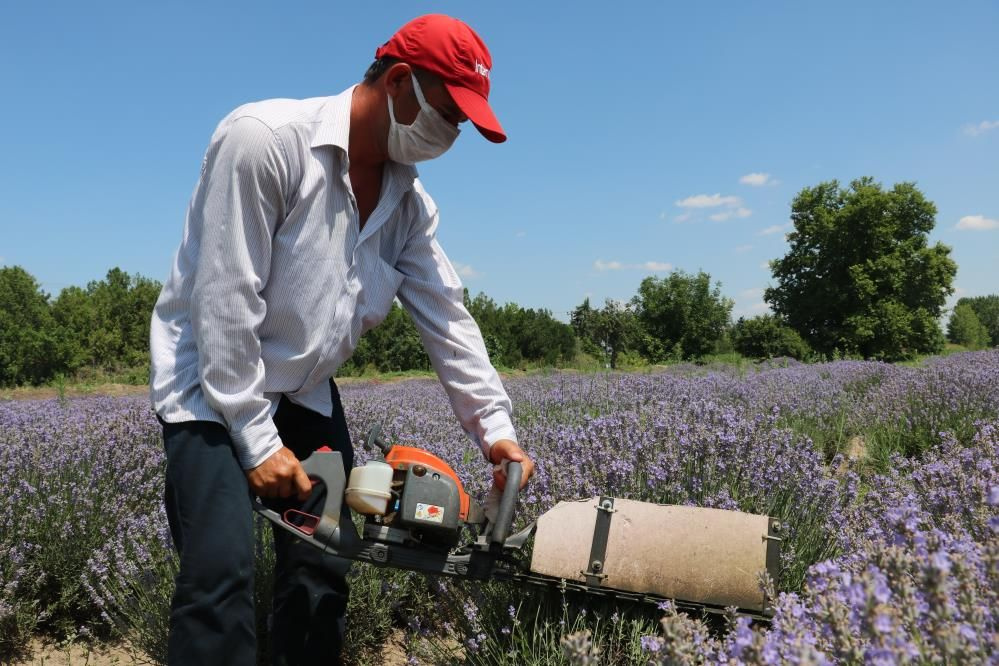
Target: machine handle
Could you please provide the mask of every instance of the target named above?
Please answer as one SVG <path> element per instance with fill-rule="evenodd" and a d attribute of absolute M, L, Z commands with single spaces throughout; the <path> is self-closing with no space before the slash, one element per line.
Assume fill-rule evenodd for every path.
<path fill-rule="evenodd" d="M 506 473 L 507 477 L 496 518 L 496 523 L 491 534 L 491 542 L 502 547 L 506 540 L 512 524 L 522 477 L 522 467 L 520 462 L 508 461 Z"/>
<path fill-rule="evenodd" d="M 365 447 L 373 452 L 376 448 L 382 452 L 383 456 L 387 456 L 393 445 L 381 436 L 382 427 L 380 423 L 376 423 L 370 428 L 365 441 Z"/>
<path fill-rule="evenodd" d="M 345 475 L 341 454 L 337 451 L 331 451 L 327 448 L 315 451 L 300 463 L 313 483 L 313 492 L 317 492 L 316 482 L 320 482 L 325 488 L 326 494 L 322 511 L 305 530 L 288 522 L 283 514 L 277 512 L 258 501 L 254 502 L 253 509 L 280 527 L 311 539 L 314 533 L 321 541 L 331 537 L 339 522 L 343 491 L 345 487 Z M 291 510 L 300 515 L 307 515 L 295 510 Z"/>
<path fill-rule="evenodd" d="M 342 494 L 345 487 L 345 474 L 341 452 L 320 449 L 312 453 L 301 462 L 303 469 L 311 480 L 320 482 L 325 486 L 326 494 L 322 514 L 335 521 L 339 521 L 342 502 Z"/>

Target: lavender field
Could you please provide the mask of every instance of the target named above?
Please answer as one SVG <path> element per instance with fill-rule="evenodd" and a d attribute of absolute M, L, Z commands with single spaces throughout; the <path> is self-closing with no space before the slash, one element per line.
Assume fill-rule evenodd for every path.
<path fill-rule="evenodd" d="M 999 663 L 999 350 L 934 358 L 914 367 L 851 361 L 812 365 L 782 362 L 754 368 L 687 366 L 636 374 L 551 374 L 507 379 L 520 440 L 537 462 L 537 475 L 522 499 L 519 522 L 529 521 L 559 501 L 603 493 L 648 501 L 738 509 L 779 517 L 786 527 L 780 575 L 771 584 L 779 600 L 772 625 L 753 625 L 737 617 L 718 623 L 676 612 L 669 604 L 650 610 L 593 605 L 494 583 L 483 585 L 432 580 L 410 573 L 355 566 L 348 637 L 354 663 L 383 663 L 380 647 L 392 636 L 414 663 L 550 664 L 795 663 Z M 18 653 L 32 636 L 42 633 L 65 638 L 126 640 L 153 663 L 162 660 L 174 561 L 161 502 L 163 459 L 157 422 L 141 397 L 0 402 L 0 662 Z M 398 443 L 426 447 L 453 465 L 473 496 L 484 497 L 490 471 L 459 429 L 440 386 L 431 379 L 391 383 L 350 383 L 340 389 L 356 441 L 375 422 Z M 266 651 L 267 564 L 271 555 L 261 526 L 257 589 L 262 652 Z M 357 465 L 370 455 L 358 447 Z"/>

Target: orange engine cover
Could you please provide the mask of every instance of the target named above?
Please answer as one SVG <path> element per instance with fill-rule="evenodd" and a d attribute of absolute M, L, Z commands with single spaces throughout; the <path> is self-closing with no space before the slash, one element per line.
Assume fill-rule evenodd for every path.
<path fill-rule="evenodd" d="M 464 490 L 462 483 L 453 470 L 440 458 L 422 449 L 398 445 L 394 445 L 385 456 L 385 461 L 395 470 L 405 470 L 416 465 L 422 465 L 428 469 L 447 476 L 455 482 L 458 490 L 460 503 L 459 517 L 463 522 L 467 521 L 470 503 L 470 498 Z"/>

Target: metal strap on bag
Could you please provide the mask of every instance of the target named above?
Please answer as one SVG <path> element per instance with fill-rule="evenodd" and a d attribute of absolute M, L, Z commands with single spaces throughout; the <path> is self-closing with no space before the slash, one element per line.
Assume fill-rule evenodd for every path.
<path fill-rule="evenodd" d="M 615 511 L 614 506 L 614 498 L 601 496 L 596 507 L 597 511 L 588 563 L 588 570 L 580 572 L 586 579 L 587 587 L 600 587 L 603 581 L 608 576 L 604 573 L 605 567 L 605 559 L 612 515 Z"/>
<path fill-rule="evenodd" d="M 763 537 L 766 542 L 766 552 L 765 559 L 767 572 L 773 581 L 777 580 L 780 568 L 780 550 L 783 540 L 782 536 L 783 532 L 782 526 L 778 519 L 769 516 L 768 521 L 768 534 Z M 763 610 L 764 613 L 772 613 L 774 600 L 765 595 L 764 597 Z"/>

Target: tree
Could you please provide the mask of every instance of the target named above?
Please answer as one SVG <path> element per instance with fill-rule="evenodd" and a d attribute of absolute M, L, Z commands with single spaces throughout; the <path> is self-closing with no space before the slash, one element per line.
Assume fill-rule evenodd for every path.
<path fill-rule="evenodd" d="M 514 303 L 508 303 L 501 307 L 482 292 L 474 298 L 470 298 L 466 289 L 465 306 L 478 324 L 491 360 L 496 365 L 503 367 L 517 367 L 527 363 L 540 363 L 551 366 L 563 361 L 571 360 L 575 353 L 575 337 L 570 326 L 555 319 L 547 309 L 525 309 Z"/>
<path fill-rule="evenodd" d="M 377 364 L 380 371 L 429 370 L 431 365 L 419 334 L 409 315 L 401 306 L 394 303 L 385 319 L 375 330 L 378 337 L 379 358 Z"/>
<path fill-rule="evenodd" d="M 476 320 L 492 364 L 502 367 L 516 367 L 528 362 L 552 364 L 571 359 L 575 352 L 575 338 L 569 325 L 555 320 L 547 310 L 524 309 L 511 302 L 501 307 L 483 293 L 471 298 L 466 290 L 464 297 L 465 306 Z M 363 336 L 351 357 L 339 370 L 342 375 L 361 375 L 369 367 L 381 372 L 430 369 L 431 365 L 415 325 L 404 309 L 394 303 L 384 321 Z"/>
<path fill-rule="evenodd" d="M 759 359 L 786 357 L 803 360 L 809 356 L 810 350 L 799 334 L 774 315 L 767 314 L 748 319 L 740 318 L 732 329 L 732 340 L 735 350 L 744 356 Z"/>
<path fill-rule="evenodd" d="M 409 315 L 401 306 L 394 302 L 384 320 L 376 327 L 363 335 L 352 355 L 340 368 L 338 375 L 359 375 L 369 368 L 373 368 L 379 372 L 393 372 L 409 370 L 428 370 L 431 366 L 418 332 Z"/>
<path fill-rule="evenodd" d="M 632 305 L 607 299 L 603 308 L 595 313 L 592 325 L 592 333 L 594 341 L 605 353 L 611 368 L 616 370 L 618 358 L 621 353 L 635 348 L 637 342 L 641 337 L 641 329 Z"/>
<path fill-rule="evenodd" d="M 936 208 L 912 183 L 901 183 L 886 191 L 869 177 L 852 181 L 849 189 L 841 188 L 836 180 L 801 190 L 792 203 L 791 219 L 795 230 L 787 236 L 790 248 L 786 256 L 771 263 L 776 285 L 767 289 L 764 297 L 771 307 L 817 351 L 829 355 L 839 352 L 886 360 L 896 360 L 942 350 L 943 336 L 938 323 L 957 268 L 947 247 L 939 243 L 929 247 L 927 237 L 935 223 Z"/>
<path fill-rule="evenodd" d="M 583 351 L 604 361 L 613 369 L 617 368 L 618 358 L 622 353 L 637 349 L 642 337 L 642 332 L 632 304 L 607 299 L 603 308 L 593 310 L 588 297 L 583 303 L 576 307 L 570 318 L 572 328 Z"/>
<path fill-rule="evenodd" d="M 967 303 L 959 302 L 955 307 L 948 324 L 948 339 L 952 342 L 973 349 L 981 349 L 989 345 L 989 332 L 979 319 L 974 309 Z"/>
<path fill-rule="evenodd" d="M 999 346 L 999 295 L 986 295 L 988 296 L 964 297 L 958 300 L 956 306 L 967 305 L 972 308 L 981 324 L 987 329 L 989 339 L 986 345 Z"/>
<path fill-rule="evenodd" d="M 93 343 L 92 336 L 96 335 L 98 324 L 97 314 L 88 292 L 75 285 L 63 289 L 52 304 L 52 314 L 56 324 L 57 334 L 57 343 L 65 362 L 67 372 L 72 373 L 85 365 L 94 363 Z"/>
<path fill-rule="evenodd" d="M 58 358 L 56 358 L 55 329 L 50 310 L 49 297 L 40 287 L 34 277 L 21 267 L 0 267 L 0 385 L 14 385 L 28 382 L 39 383 L 52 377 L 58 369 Z"/>
<path fill-rule="evenodd" d="M 517 308 L 514 318 L 515 339 L 520 356 L 525 360 L 549 366 L 554 366 L 562 362 L 570 361 L 575 356 L 576 342 L 572 327 L 555 319 L 547 309 L 529 309 Z"/>
<path fill-rule="evenodd" d="M 694 276 L 677 269 L 665 278 L 647 277 L 641 282 L 638 293 L 631 301 L 645 335 L 643 354 L 652 362 L 658 362 L 679 356 L 687 359 L 700 357 L 711 352 L 729 324 L 733 301 L 722 296 L 719 282 L 712 289 L 710 275 L 702 271 Z"/>
<path fill-rule="evenodd" d="M 104 280 L 89 282 L 85 290 L 74 286 L 63 290 L 53 304 L 52 311 L 59 330 L 59 344 L 70 371 L 75 370 L 85 365 L 108 369 L 148 364 L 148 345 L 151 314 L 161 288 L 158 282 L 138 275 L 130 276 L 118 267 L 109 270 Z"/>
<path fill-rule="evenodd" d="M 504 313 L 504 308 L 499 307 L 494 301 L 482 292 L 471 298 L 466 288 L 464 302 L 466 308 L 475 320 L 480 329 L 486 348 L 492 363 L 496 365 L 510 367 L 510 361 L 516 346 L 510 320 Z"/>
<path fill-rule="evenodd" d="M 595 339 L 596 335 L 594 328 L 598 311 L 591 307 L 589 296 L 580 305 L 576 307 L 570 316 L 570 325 L 579 344 L 581 351 L 594 357 L 602 357 L 604 352 Z"/>

